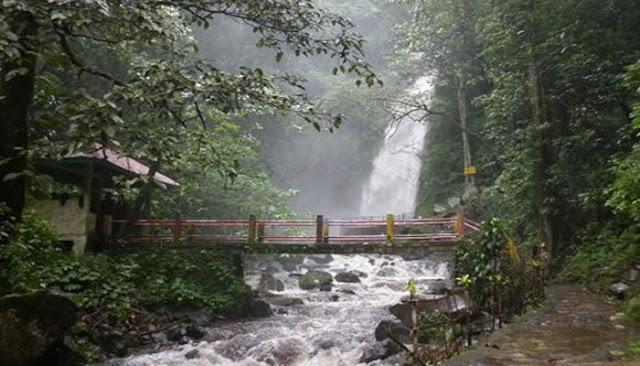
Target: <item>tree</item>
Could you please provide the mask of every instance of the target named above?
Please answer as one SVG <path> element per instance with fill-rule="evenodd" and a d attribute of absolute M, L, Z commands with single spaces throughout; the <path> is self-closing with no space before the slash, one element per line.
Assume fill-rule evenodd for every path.
<path fill-rule="evenodd" d="M 174 155 L 168 148 L 179 143 L 175 131 L 197 123 L 208 128 L 214 115 L 233 115 L 245 110 L 258 109 L 296 113 L 319 129 L 319 116 L 306 97 L 299 79 L 292 76 L 274 77 L 267 75 L 259 68 L 242 68 L 236 73 L 221 72 L 213 63 L 196 59 L 197 44 L 189 35 L 189 27 L 206 27 L 218 17 L 229 17 L 250 27 L 260 36 L 257 46 L 275 49 L 277 61 L 288 51 L 298 56 L 326 55 L 336 59 L 336 72 L 353 73 L 370 85 L 376 83 L 376 76 L 363 60 L 362 48 L 365 41 L 352 30 L 353 25 L 347 18 L 318 9 L 312 1 L 274 0 L 181 0 L 175 1 L 143 0 L 125 4 L 115 0 L 69 1 L 3 0 L 0 19 L 0 113 L 3 117 L 4 129 L 12 133 L 3 135 L 0 145 L 2 155 L 0 197 L 19 219 L 24 203 L 24 184 L 30 129 L 38 139 L 56 142 L 58 155 L 85 148 L 87 141 L 120 142 L 126 151 L 150 162 L 153 172 Z M 300 91 L 290 95 L 280 92 L 275 85 L 282 82 Z M 83 87 L 76 90 L 69 81 L 72 75 L 81 80 Z M 332 116 L 330 128 L 338 127 L 341 116 Z"/>

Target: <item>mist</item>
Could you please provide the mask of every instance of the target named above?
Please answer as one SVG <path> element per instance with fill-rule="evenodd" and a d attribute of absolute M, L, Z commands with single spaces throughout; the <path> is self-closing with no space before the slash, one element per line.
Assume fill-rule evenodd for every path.
<path fill-rule="evenodd" d="M 350 217 L 359 215 L 363 191 L 371 173 L 373 160 L 381 147 L 386 126 L 393 117 L 383 101 L 403 87 L 403 77 L 392 70 L 394 37 L 394 27 L 409 18 L 407 9 L 401 5 L 372 0 L 361 0 L 347 3 L 331 0 L 318 1 L 317 6 L 348 16 L 356 26 L 356 31 L 368 39 L 365 48 L 366 59 L 385 82 L 385 87 L 355 87 L 353 76 L 331 74 L 336 60 L 326 57 L 297 57 L 286 53 L 279 63 L 275 60 L 276 51 L 254 47 L 259 38 L 244 24 L 228 19 L 217 20 L 207 29 L 196 29 L 194 33 L 199 43 L 199 54 L 203 59 L 212 60 L 223 70 L 230 72 L 237 71 L 239 66 L 258 67 L 274 75 L 299 74 L 306 80 L 305 91 L 325 114 L 344 114 L 345 122 L 331 133 L 325 127 L 320 133 L 306 122 L 291 115 L 252 115 L 239 122 L 260 141 L 259 149 L 265 169 L 278 187 L 295 189 L 300 193 L 290 201 L 291 207 L 300 213 L 321 214 L 330 217 Z"/>

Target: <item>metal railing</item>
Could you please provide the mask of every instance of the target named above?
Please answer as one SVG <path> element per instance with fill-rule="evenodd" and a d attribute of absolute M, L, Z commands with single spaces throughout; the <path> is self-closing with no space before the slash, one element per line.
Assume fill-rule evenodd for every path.
<path fill-rule="evenodd" d="M 185 240 L 207 242 L 260 244 L 259 243 L 352 243 L 430 241 L 453 240 L 464 236 L 466 231 L 480 231 L 480 224 L 465 218 L 463 212 L 454 217 L 444 218 L 398 218 L 392 214 L 384 217 L 349 219 L 326 219 L 321 215 L 316 216 L 316 220 L 280 220 L 258 219 L 252 214 L 247 220 L 235 219 L 183 219 L 137 220 L 128 225 L 125 220 L 113 220 L 111 232 L 130 241 L 160 242 Z M 333 228 L 340 228 L 340 234 L 331 234 Z M 122 224 L 128 226 L 125 232 L 121 233 Z"/>

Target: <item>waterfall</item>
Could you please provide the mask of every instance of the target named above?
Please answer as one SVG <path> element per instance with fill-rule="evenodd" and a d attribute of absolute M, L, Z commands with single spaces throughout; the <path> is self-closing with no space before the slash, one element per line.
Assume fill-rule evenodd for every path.
<path fill-rule="evenodd" d="M 360 216 L 380 216 L 390 213 L 397 214 L 414 213 L 415 209 L 422 160 L 421 155 L 424 148 L 424 142 L 427 131 L 427 126 L 425 122 L 420 120 L 424 112 L 413 112 L 406 106 L 400 106 L 398 110 L 401 117 L 390 122 L 385 131 L 385 138 L 381 148 L 373 163 L 373 169 L 368 181 L 363 190 L 360 211 Z M 405 93 L 411 98 L 426 104 L 431 90 L 431 81 L 429 77 L 421 77 Z"/>
<path fill-rule="evenodd" d="M 107 366 L 178 366 L 183 365 L 206 366 L 220 365 L 227 366 L 321 366 L 330 365 L 347 366 L 354 365 L 389 366 L 401 363 L 404 353 L 371 361 L 365 357 L 366 351 L 380 347 L 373 333 L 382 320 L 395 321 L 387 307 L 399 303 L 406 294 L 403 289 L 408 279 L 413 278 L 421 296 L 429 296 L 442 288 L 451 286 L 450 265 L 453 259 L 450 254 L 434 253 L 426 257 L 419 255 L 387 255 L 379 254 L 355 255 L 247 255 L 244 264 L 246 282 L 258 288 L 263 276 L 271 276 L 282 284 L 281 289 L 263 293 L 263 299 L 272 306 L 275 314 L 269 318 L 207 324 L 206 336 L 198 342 L 162 347 L 157 351 L 137 354 L 124 359 L 111 360 Z M 421 159 L 427 127 L 425 122 L 416 121 L 425 115 L 414 113 L 402 106 L 397 106 L 399 113 L 407 115 L 391 122 L 386 129 L 383 145 L 373 164 L 373 169 L 368 184 L 364 187 L 360 212 L 364 216 L 414 212 L 421 165 Z M 333 286 L 325 291 L 301 289 L 299 285 L 299 277 L 311 270 L 323 270 L 335 279 Z M 420 103 L 427 103 L 431 85 L 430 78 L 422 77 L 410 87 L 404 96 Z M 336 277 L 343 272 L 359 273 L 356 282 L 339 282 Z"/>

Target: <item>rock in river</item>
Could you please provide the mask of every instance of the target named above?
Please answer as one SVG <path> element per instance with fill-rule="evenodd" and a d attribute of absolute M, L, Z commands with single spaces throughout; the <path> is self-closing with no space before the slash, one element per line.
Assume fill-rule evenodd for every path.
<path fill-rule="evenodd" d="M 299 279 L 299 286 L 301 289 L 308 290 L 319 288 L 322 286 L 331 285 L 333 278 L 330 273 L 318 270 L 310 270 L 303 275 Z"/>
<path fill-rule="evenodd" d="M 358 275 L 349 271 L 351 272 L 344 272 L 336 274 L 335 279 L 337 282 L 352 283 L 359 283 L 360 279 Z"/>
<path fill-rule="evenodd" d="M 283 282 L 275 278 L 272 274 L 268 273 L 263 273 L 260 280 L 258 287 L 260 290 L 267 291 L 284 291 L 284 286 Z"/>

